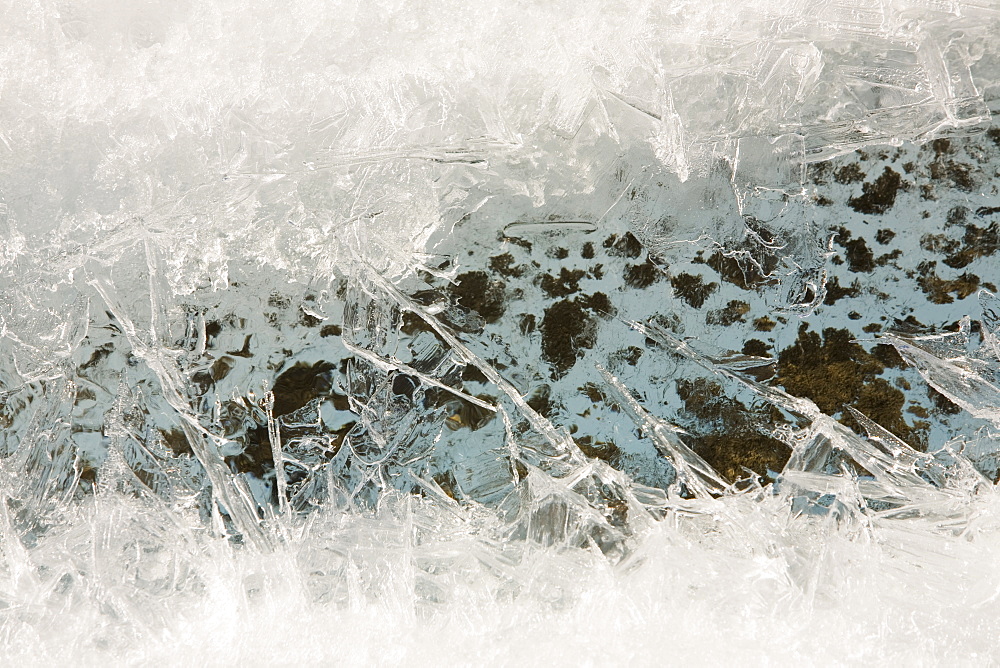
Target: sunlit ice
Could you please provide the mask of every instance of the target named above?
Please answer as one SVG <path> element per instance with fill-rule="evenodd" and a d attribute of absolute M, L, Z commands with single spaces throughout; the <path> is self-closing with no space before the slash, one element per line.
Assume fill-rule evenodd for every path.
<path fill-rule="evenodd" d="M 0 655 L 17 665 L 122 663 L 569 664 L 768 662 L 990 664 L 996 655 L 1000 393 L 1000 256 L 999 10 L 992 2 L 714 2 L 468 3 L 11 3 L 0 31 Z"/>

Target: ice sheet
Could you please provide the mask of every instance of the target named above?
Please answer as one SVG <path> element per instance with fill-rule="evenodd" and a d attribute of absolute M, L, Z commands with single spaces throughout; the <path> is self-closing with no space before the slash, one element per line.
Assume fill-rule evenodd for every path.
<path fill-rule="evenodd" d="M 761 661 L 996 661 L 998 508 L 992 476 L 1000 469 L 1000 308 L 995 296 L 998 139 L 986 132 L 1000 97 L 1000 9 L 991 2 L 588 2 L 206 3 L 10 2 L 0 29 L 0 655 L 10 664 L 187 663 L 573 663 Z M 955 416 L 921 428 L 913 416 L 883 425 L 856 402 L 824 411 L 824 397 L 796 396 L 764 348 L 719 327 L 759 321 L 756 333 L 822 322 L 838 299 L 862 290 L 832 282 L 835 258 L 876 286 L 892 269 L 853 233 L 871 221 L 881 240 L 920 229 L 914 248 L 943 259 L 908 270 L 945 322 L 966 316 L 951 332 L 907 330 L 905 318 L 919 312 L 906 292 L 870 293 L 900 321 L 875 328 L 881 371 L 903 369 L 880 398 L 923 378 Z M 736 475 L 709 462 L 704 437 L 682 419 L 733 441 L 758 443 L 773 456 Z M 845 157 L 824 182 L 821 167 L 860 148 L 873 156 L 865 174 Z M 919 208 L 955 203 L 940 231 L 921 222 Z M 696 266 L 709 266 L 725 285 L 698 279 Z M 831 215 L 822 193 L 845 195 Z"/>

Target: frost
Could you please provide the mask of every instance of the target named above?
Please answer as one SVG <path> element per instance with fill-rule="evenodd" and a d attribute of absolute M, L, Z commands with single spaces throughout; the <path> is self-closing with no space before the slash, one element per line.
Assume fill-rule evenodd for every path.
<path fill-rule="evenodd" d="M 999 11 L 986 2 L 808 2 L 467 3 L 161 3 L 6 3 L 0 36 L 0 655 L 10 664 L 310 662 L 373 663 L 619 663 L 624 656 L 705 663 L 766 656 L 774 660 L 995 658 L 998 546 L 1000 526 L 993 475 L 1000 466 L 1000 302 L 988 289 L 954 333 L 879 330 L 878 343 L 897 352 L 913 374 L 965 412 L 918 445 L 852 404 L 839 417 L 781 389 L 762 341 L 732 341 L 707 325 L 792 326 L 855 289 L 827 283 L 839 234 L 820 224 L 813 167 L 865 147 L 880 170 L 895 159 L 884 151 L 981 135 L 997 110 Z M 708 378 L 706 422 L 739 412 L 738 440 L 750 436 L 785 449 L 788 464 L 731 478 L 684 423 L 675 381 Z M 938 278 L 946 297 L 989 286 L 992 256 L 979 251 L 962 256 L 981 277 Z M 909 213 L 885 221 L 879 240 L 921 224 Z M 979 218 L 990 216 L 996 195 L 984 186 Z M 912 201 L 910 171 L 891 182 Z M 984 141 L 971 163 L 996 166 Z M 894 259 L 869 251 L 868 274 Z M 715 272 L 716 282 L 693 275 L 697 265 Z"/>

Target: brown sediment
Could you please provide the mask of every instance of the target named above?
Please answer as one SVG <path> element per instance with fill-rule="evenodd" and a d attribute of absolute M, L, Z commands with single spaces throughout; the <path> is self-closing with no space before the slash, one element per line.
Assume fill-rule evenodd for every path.
<path fill-rule="evenodd" d="M 771 285 L 778 282 L 769 275 L 777 267 L 778 261 L 774 256 L 766 255 L 763 259 L 763 268 L 766 274 L 754 262 L 747 260 L 742 262 L 735 257 L 724 254 L 720 251 L 716 251 L 707 259 L 706 264 L 716 271 L 724 281 L 746 290 L 754 290 L 767 285 Z"/>
<path fill-rule="evenodd" d="M 584 259 L 593 259 L 595 256 L 595 250 L 593 242 L 589 242 L 584 243 L 581 252 L 581 257 Z"/>
<path fill-rule="evenodd" d="M 829 305 L 833 305 L 839 300 L 845 297 L 854 298 L 860 296 L 860 285 L 859 281 L 855 280 L 850 287 L 845 288 L 840 285 L 838 276 L 835 276 L 827 282 L 826 289 L 826 296 L 824 300 L 824 304 Z"/>
<path fill-rule="evenodd" d="M 945 415 L 956 415 L 962 413 L 963 409 L 949 398 L 931 386 L 927 385 L 927 394 L 932 403 L 934 410 Z"/>
<path fill-rule="evenodd" d="M 505 288 L 502 282 L 493 280 L 483 271 L 470 271 L 457 276 L 455 285 L 450 286 L 450 293 L 460 306 L 478 313 L 488 323 L 496 322 L 503 314 L 505 310 Z"/>
<path fill-rule="evenodd" d="M 461 377 L 464 382 L 474 382 L 483 384 L 487 384 L 490 382 L 483 372 L 477 367 L 471 364 L 467 364 L 462 371 Z"/>
<path fill-rule="evenodd" d="M 838 168 L 834 173 L 834 179 L 838 184 L 846 185 L 864 181 L 865 177 L 865 173 L 857 163 L 851 163 Z"/>
<path fill-rule="evenodd" d="M 473 432 L 487 425 L 496 417 L 496 413 L 477 404 L 471 402 L 461 397 L 455 397 L 447 403 L 451 410 L 451 414 L 445 420 L 445 426 L 453 431 L 466 428 Z M 480 394 L 475 397 L 493 405 L 496 401 L 496 397 L 484 394 Z"/>
<path fill-rule="evenodd" d="M 553 304 L 545 310 L 543 319 L 539 328 L 542 335 L 542 357 L 553 366 L 553 377 L 557 378 L 563 376 L 575 363 L 585 350 L 593 347 L 596 342 L 596 319 L 593 314 L 614 314 L 614 309 L 609 298 L 604 293 L 598 292 L 588 296 L 579 296 L 572 300 L 564 299 Z"/>
<path fill-rule="evenodd" d="M 189 455 L 194 455 L 183 429 L 174 428 L 169 430 L 160 429 L 159 432 L 165 444 L 174 456 Z"/>
<path fill-rule="evenodd" d="M 319 362 L 313 365 L 299 363 L 286 370 L 275 380 L 273 388 L 274 398 L 273 414 L 277 416 L 284 415 L 303 407 L 314 399 L 332 394 L 332 386 L 328 376 L 329 372 L 334 370 L 334 365 L 327 362 Z M 346 407 L 346 396 L 339 402 Z"/>
<path fill-rule="evenodd" d="M 340 336 L 342 335 L 342 327 L 335 325 L 326 325 L 320 329 L 320 336 L 325 338 L 329 337 Z"/>
<path fill-rule="evenodd" d="M 210 370 L 210 374 L 214 382 L 224 379 L 234 367 L 235 360 L 228 356 L 222 356 L 213 363 Z"/>
<path fill-rule="evenodd" d="M 558 301 L 546 309 L 540 328 L 542 335 L 542 357 L 553 366 L 554 377 L 561 377 L 574 365 L 578 357 L 582 356 L 584 349 L 592 348 L 596 341 L 596 323 L 594 317 L 579 299 Z"/>
<path fill-rule="evenodd" d="M 726 307 L 710 311 L 706 317 L 706 323 L 713 325 L 731 326 L 737 322 L 745 322 L 745 315 L 750 312 L 750 307 L 748 303 L 740 300 L 730 300 Z"/>
<path fill-rule="evenodd" d="M 816 185 L 827 185 L 828 181 L 828 176 L 831 169 L 831 165 L 829 161 L 824 161 L 807 165 L 808 178 Z"/>
<path fill-rule="evenodd" d="M 757 331 L 768 332 L 772 331 L 775 327 L 777 323 L 766 316 L 759 317 L 761 318 L 756 318 L 753 322 L 754 329 Z"/>
<path fill-rule="evenodd" d="M 700 275 L 695 275 L 684 273 L 675 275 L 671 278 L 671 282 L 675 296 L 682 299 L 694 308 L 701 308 L 708 297 L 716 291 L 719 287 L 717 283 L 705 283 L 703 279 Z"/>
<path fill-rule="evenodd" d="M 599 459 L 609 463 L 609 464 L 616 465 L 621 454 L 621 450 L 614 441 L 607 441 L 595 440 L 592 436 L 586 435 L 578 438 L 574 436 L 573 440 L 584 454 L 588 457 Z"/>
<path fill-rule="evenodd" d="M 618 362 L 623 362 L 631 366 L 635 366 L 643 354 L 643 350 L 635 346 L 631 346 L 618 350 L 611 354 L 611 360 Z"/>
<path fill-rule="evenodd" d="M 420 332 L 432 334 L 442 345 L 446 345 L 443 339 L 437 333 L 424 319 L 412 312 L 404 312 L 401 319 L 400 331 L 408 336 L 413 336 Z"/>
<path fill-rule="evenodd" d="M 585 276 L 586 272 L 582 270 L 569 270 L 564 267 L 560 269 L 560 273 L 558 279 L 549 274 L 542 275 L 540 279 L 540 286 L 547 295 L 554 298 L 565 297 L 579 291 L 579 281 Z"/>
<path fill-rule="evenodd" d="M 551 388 L 547 385 L 542 385 L 536 388 L 526 402 L 531 408 L 544 417 L 550 416 L 555 408 L 555 404 L 551 399 Z"/>
<path fill-rule="evenodd" d="M 875 266 L 884 266 L 890 262 L 897 259 L 902 256 L 902 250 L 896 249 L 888 253 L 878 256 L 875 260 Z"/>
<path fill-rule="evenodd" d="M 727 480 L 733 481 L 746 476 L 745 468 L 766 476 L 768 471 L 781 471 L 788 459 L 791 451 L 785 444 L 761 432 L 757 425 L 782 423 L 781 415 L 770 409 L 751 409 L 738 400 L 725 396 L 721 384 L 700 378 L 693 380 L 679 379 L 675 381 L 678 394 L 683 403 L 682 417 L 696 418 L 683 425 L 693 435 L 692 444 L 695 450 Z"/>
<path fill-rule="evenodd" d="M 964 225 L 967 221 L 970 210 L 969 208 L 961 205 L 950 208 L 946 218 L 946 223 L 945 227 Z"/>
<path fill-rule="evenodd" d="M 979 258 L 992 255 L 1000 251 L 1000 226 L 996 223 L 992 223 L 987 227 L 983 228 L 970 224 L 966 225 L 962 243 L 965 245 L 945 259 L 943 263 L 953 268 L 962 268 Z"/>
<path fill-rule="evenodd" d="M 898 361 L 886 350 L 878 349 L 876 354 L 869 353 L 853 340 L 849 330 L 829 328 L 823 330 L 822 337 L 802 324 L 796 342 L 778 354 L 777 381 L 791 394 L 811 399 L 825 413 L 836 417 L 847 426 L 862 434 L 860 427 L 844 408 L 851 405 L 916 448 L 924 447 L 925 432 L 905 423 L 902 412 L 905 399 L 903 393 L 878 376 L 885 370 L 886 362 L 896 365 Z"/>
<path fill-rule="evenodd" d="M 444 471 L 440 471 L 434 474 L 433 479 L 445 494 L 449 497 L 455 500 L 459 500 L 458 484 L 453 472 L 449 469 Z"/>
<path fill-rule="evenodd" d="M 856 273 L 870 273 L 875 267 L 874 257 L 864 238 L 852 239 L 852 235 L 846 228 L 840 227 L 834 237 L 834 242 L 844 248 L 849 270 Z"/>
<path fill-rule="evenodd" d="M 907 367 L 906 363 L 894 346 L 887 344 L 876 344 L 872 349 L 871 354 L 882 364 L 888 368 L 894 368 L 901 369 Z"/>
<path fill-rule="evenodd" d="M 929 252 L 940 254 L 950 254 L 957 250 L 961 244 L 956 240 L 951 238 L 945 234 L 926 234 L 921 237 L 920 242 L 921 248 Z"/>
<path fill-rule="evenodd" d="M 318 327 L 324 320 L 304 311 L 300 311 L 299 318 L 299 324 L 309 327 Z"/>
<path fill-rule="evenodd" d="M 627 232 L 620 237 L 614 234 L 611 235 L 604 241 L 603 246 L 607 250 L 610 255 L 622 256 L 630 258 L 637 258 L 642 254 L 643 248 L 641 243 L 631 232 Z"/>
<path fill-rule="evenodd" d="M 978 290 L 981 282 L 979 277 L 967 272 L 952 280 L 945 280 L 940 278 L 935 271 L 936 262 L 930 261 L 924 261 L 917 266 L 917 282 L 923 292 L 928 296 L 928 300 L 937 304 L 948 304 L 954 302 L 955 298 L 964 299 Z"/>
<path fill-rule="evenodd" d="M 965 192 L 971 192 L 976 188 L 976 183 L 973 177 L 974 169 L 971 165 L 951 160 L 938 159 L 930 164 L 930 175 L 931 179 L 944 182 Z"/>
<path fill-rule="evenodd" d="M 604 401 L 605 395 L 599 386 L 589 382 L 578 388 L 578 391 L 589 398 L 592 403 L 598 404 Z"/>
<path fill-rule="evenodd" d="M 883 173 L 873 182 L 865 182 L 862 187 L 863 192 L 861 196 L 850 198 L 847 204 L 857 212 L 864 214 L 884 214 L 894 205 L 898 191 L 907 188 L 899 174 L 889 167 L 885 167 Z"/>
<path fill-rule="evenodd" d="M 882 245 L 886 245 L 894 239 L 897 233 L 890 229 L 881 229 L 876 232 L 876 242 Z"/>
<path fill-rule="evenodd" d="M 521 277 L 526 269 L 522 266 L 514 266 L 515 259 L 512 254 L 508 253 L 490 257 L 489 266 L 491 270 L 503 276 L 510 277 Z"/>
<path fill-rule="evenodd" d="M 652 262 L 648 260 L 645 263 L 633 265 L 626 265 L 623 271 L 623 278 L 626 284 L 633 288 L 642 289 L 650 286 L 660 278 L 661 273 L 658 267 Z"/>
<path fill-rule="evenodd" d="M 761 357 L 768 357 L 771 346 L 758 339 L 749 339 L 744 344 L 742 350 L 743 354 Z"/>

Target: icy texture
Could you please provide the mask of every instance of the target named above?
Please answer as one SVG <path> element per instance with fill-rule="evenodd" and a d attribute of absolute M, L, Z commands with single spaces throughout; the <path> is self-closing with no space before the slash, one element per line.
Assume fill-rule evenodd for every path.
<path fill-rule="evenodd" d="M 983 658 L 996 651 L 1000 514 L 993 485 L 967 455 L 996 456 L 1000 418 L 1000 305 L 988 291 L 980 292 L 979 328 L 932 336 L 891 333 L 884 337 L 933 387 L 985 425 L 923 454 L 854 408 L 867 437 L 753 374 L 768 360 L 682 339 L 649 313 L 623 312 L 600 291 L 560 302 L 578 344 L 602 328 L 645 341 L 649 356 L 681 376 L 693 367 L 783 417 L 761 428 L 793 453 L 773 482 L 754 474 L 732 484 L 692 448 L 689 434 L 666 418 L 654 387 L 633 387 L 619 359 L 592 361 L 595 398 L 646 464 L 617 468 L 546 410 L 535 366 L 581 363 L 555 349 L 546 362 L 522 358 L 485 326 L 510 314 L 489 280 L 463 273 L 462 240 L 499 234 L 497 244 L 629 229 L 654 273 L 697 245 L 759 275 L 766 302 L 787 316 L 807 315 L 823 302 L 830 238 L 814 221 L 804 183 L 806 165 L 866 146 L 981 132 L 998 98 L 997 7 L 978 2 L 523 3 L 319 3 L 30 3 L 0 5 L 0 654 L 7 663 L 389 663 L 572 662 L 673 657 L 705 663 L 766 656 L 775 660 Z"/>

